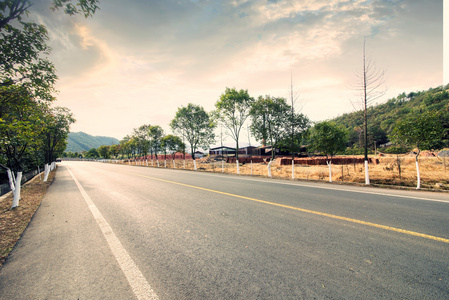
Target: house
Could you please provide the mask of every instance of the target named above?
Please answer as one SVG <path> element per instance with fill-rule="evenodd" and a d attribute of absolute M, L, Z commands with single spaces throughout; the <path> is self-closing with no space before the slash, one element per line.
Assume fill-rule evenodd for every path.
<path fill-rule="evenodd" d="M 258 148 L 254 146 L 248 146 L 246 147 L 240 148 L 238 153 L 240 154 L 238 155 L 242 155 L 253 156 L 258 155 L 257 152 L 258 154 L 257 150 Z"/>
<path fill-rule="evenodd" d="M 220 147 L 211 148 L 209 151 L 209 155 L 227 155 L 225 156 L 231 155 L 235 155 L 236 153 L 236 149 L 231 147 L 224 146 L 220 146 Z"/>
<path fill-rule="evenodd" d="M 203 158 L 204 157 L 204 153 L 199 151 L 197 151 L 194 153 L 195 159 L 198 158 Z"/>

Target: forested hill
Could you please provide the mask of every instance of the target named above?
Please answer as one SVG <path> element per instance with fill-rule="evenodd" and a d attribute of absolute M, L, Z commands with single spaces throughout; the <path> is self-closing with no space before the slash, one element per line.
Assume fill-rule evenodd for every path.
<path fill-rule="evenodd" d="M 374 147 L 374 140 L 378 146 L 389 141 L 388 137 L 398 120 L 406 118 L 412 114 L 419 114 L 428 111 L 436 111 L 441 112 L 441 119 L 444 127 L 449 129 L 449 85 L 444 87 L 432 88 L 426 91 L 405 93 L 405 92 L 392 99 L 388 100 L 386 103 L 370 107 L 368 111 L 368 123 L 369 147 Z M 361 111 L 341 115 L 331 121 L 333 121 L 349 130 L 350 146 L 357 147 L 362 147 L 363 139 L 363 115 Z M 448 132 L 444 138 L 446 146 L 449 139 Z"/>
<path fill-rule="evenodd" d="M 81 152 L 90 150 L 92 148 L 97 148 L 103 145 L 112 145 L 120 143 L 116 138 L 111 137 L 97 136 L 92 136 L 83 132 L 76 132 L 74 133 L 69 133 L 67 141 L 67 146 L 65 152 L 76 152 L 81 153 Z"/>

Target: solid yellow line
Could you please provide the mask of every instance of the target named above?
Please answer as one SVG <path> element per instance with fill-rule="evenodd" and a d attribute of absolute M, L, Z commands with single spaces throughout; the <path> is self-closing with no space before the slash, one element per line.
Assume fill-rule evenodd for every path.
<path fill-rule="evenodd" d="M 200 187 L 162 179 L 133 173 L 132 174 L 138 176 L 160 181 L 183 186 L 196 189 L 210 192 L 229 196 L 257 202 L 290 209 L 317 215 L 345 221 L 364 225 L 382 229 L 406 234 L 433 240 L 446 243 L 449 243 L 449 239 L 434 236 L 397 228 L 364 221 L 340 216 L 296 207 L 291 206 L 272 202 L 249 197 L 228 193 L 210 189 Z"/>

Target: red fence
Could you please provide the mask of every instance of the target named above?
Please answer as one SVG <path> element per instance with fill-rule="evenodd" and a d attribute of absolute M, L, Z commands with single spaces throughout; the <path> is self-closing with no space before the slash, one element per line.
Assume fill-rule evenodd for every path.
<path fill-rule="evenodd" d="M 239 163 L 250 163 L 251 161 L 254 163 L 260 163 L 269 161 L 269 158 L 265 157 L 255 156 L 251 157 L 240 157 L 239 159 Z M 236 163 L 236 157 L 227 157 L 226 159 L 226 163 Z"/>
<path fill-rule="evenodd" d="M 175 160 L 179 160 L 184 159 L 184 154 L 180 153 L 176 153 L 174 154 L 167 154 L 166 157 L 167 160 L 173 160 L 173 155 Z M 135 160 L 142 161 L 148 160 L 149 161 L 153 159 L 154 160 L 156 160 L 156 155 L 152 154 L 154 155 L 149 155 L 135 158 Z M 165 155 L 163 154 L 158 154 L 157 157 L 158 160 L 163 160 L 165 159 Z M 185 159 L 190 160 L 192 160 L 192 156 L 191 155 L 186 153 L 185 155 Z"/>
<path fill-rule="evenodd" d="M 307 165 L 326 165 L 327 161 L 326 157 L 309 157 L 305 158 L 294 158 L 294 164 Z M 364 164 L 364 157 L 332 157 L 332 164 L 341 165 L 360 164 Z M 280 165 L 291 165 L 293 159 L 289 158 L 277 158 L 276 163 Z M 368 158 L 369 163 L 379 164 L 379 159 Z"/>

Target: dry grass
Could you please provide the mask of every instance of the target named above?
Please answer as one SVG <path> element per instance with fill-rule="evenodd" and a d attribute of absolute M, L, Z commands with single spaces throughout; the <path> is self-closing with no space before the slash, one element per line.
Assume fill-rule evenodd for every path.
<path fill-rule="evenodd" d="M 370 180 L 371 184 L 375 184 L 397 186 L 416 187 L 417 179 L 415 160 L 414 155 L 391 155 L 385 154 L 381 156 L 370 156 L 370 157 L 379 159 L 379 164 L 369 164 Z M 421 182 L 422 189 L 449 190 L 449 158 L 446 163 L 442 158 L 434 157 L 427 157 L 423 154 L 419 159 Z M 332 165 L 332 180 L 335 182 L 365 183 L 365 173 L 363 164 L 350 165 Z M 327 165 L 317 166 L 295 165 L 295 179 L 318 180 L 329 181 L 329 170 Z M 236 164 L 229 164 L 207 158 L 197 160 L 197 170 L 204 171 L 237 174 Z M 240 164 L 239 169 L 241 175 L 247 175 L 268 176 L 268 167 L 266 163 L 260 163 L 256 164 Z M 277 165 L 273 162 L 271 169 L 272 176 L 276 178 L 284 178 L 288 179 L 292 178 L 292 166 L 283 166 Z M 186 160 L 185 163 L 185 168 L 193 171 L 193 161 Z M 184 168 L 184 162 L 177 160 L 175 163 L 177 168 Z M 168 160 L 166 167 L 173 168 L 173 162 Z M 164 160 L 159 160 L 159 166 L 164 168 Z M 157 166 L 155 160 L 152 165 Z"/>
<path fill-rule="evenodd" d="M 40 204 L 55 176 L 55 171 L 50 173 L 47 183 L 39 180 L 39 176 L 37 176 L 21 188 L 21 198 L 18 207 L 11 209 L 13 197 L 11 193 L 0 201 L 0 266 L 2 265 L 6 258 L 12 250 L 14 246 L 20 238 Z"/>

